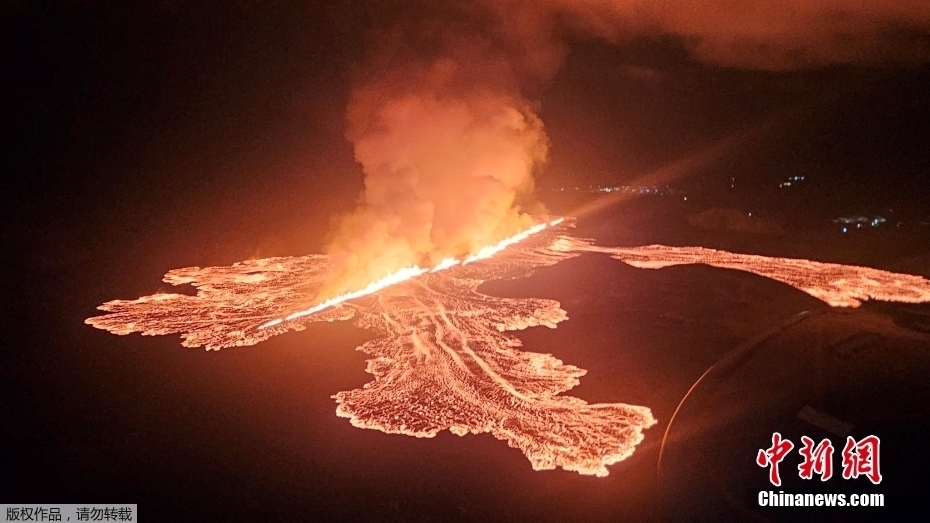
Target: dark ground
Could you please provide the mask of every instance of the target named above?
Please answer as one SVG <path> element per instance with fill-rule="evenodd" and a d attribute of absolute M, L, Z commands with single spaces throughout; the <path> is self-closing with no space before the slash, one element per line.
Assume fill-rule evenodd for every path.
<path fill-rule="evenodd" d="M 903 510 L 918 502 L 912 477 L 930 462 L 921 445 L 928 430 L 927 341 L 902 338 L 901 329 L 871 327 L 855 318 L 892 317 L 904 310 L 927 311 L 920 306 L 868 306 L 849 315 L 823 314 L 769 338 L 739 370 L 695 389 L 670 432 L 661 485 L 657 479 L 658 452 L 668 421 L 685 393 L 706 369 L 743 341 L 803 310 L 826 311 L 826 305 L 785 285 L 751 275 L 696 265 L 654 271 L 634 269 L 603 255 L 586 255 L 543 270 L 528 279 L 484 284 L 483 292 L 559 299 L 571 318 L 556 329 L 534 328 L 518 333 L 529 350 L 547 352 L 589 371 L 571 394 L 593 402 L 625 402 L 650 407 L 658 421 L 631 458 L 612 467 L 609 478 L 585 477 L 562 471 L 534 472 L 521 454 L 487 435 L 460 438 L 447 433 L 425 440 L 357 429 L 334 414 L 333 393 L 365 384 L 364 355 L 351 350 L 370 335 L 347 325 L 318 325 L 252 347 L 209 352 L 182 348 L 177 337 L 117 337 L 82 324 L 100 302 L 117 297 L 131 297 L 156 290 L 157 276 L 174 266 L 179 253 L 139 257 L 141 251 L 159 252 L 154 237 L 126 250 L 89 247 L 87 257 L 42 266 L 40 252 L 33 253 L 34 268 L 6 282 L 19 308 L 5 332 L 13 350 L 3 352 L 4 478 L 0 499 L 15 503 L 111 501 L 138 503 L 144 521 L 265 520 L 486 521 L 593 521 L 797 517 L 797 513 L 746 511 L 747 489 L 766 488 L 766 473 L 752 463 L 756 449 L 766 447 L 775 429 L 797 439 L 802 434 L 821 435 L 796 417 L 798 402 L 814 404 L 883 438 L 882 467 L 886 480 L 879 488 L 893 511 Z M 685 208 L 658 198 L 617 205 L 611 212 L 581 217 L 577 234 L 599 238 L 603 244 L 691 243 L 769 253 L 804 248 L 789 238 L 778 242 L 736 234 L 697 232 L 682 225 Z M 832 361 L 825 372 L 828 392 L 812 399 L 804 385 L 814 355 L 823 353 L 824 330 L 850 331 L 876 329 L 883 336 L 865 350 L 874 360 L 863 370 L 860 356 Z M 841 261 L 869 260 L 879 256 L 867 241 L 851 240 Z M 912 240 L 907 246 L 889 246 L 899 260 L 918 256 L 926 246 Z M 861 479 L 833 485 L 853 493 L 870 485 Z M 753 376 L 761 369 L 779 369 L 764 387 Z M 732 405 L 747 416 L 726 417 Z M 849 511 L 830 516 L 836 521 L 856 514 Z M 713 463 L 698 472 L 693 467 L 703 460 Z"/>

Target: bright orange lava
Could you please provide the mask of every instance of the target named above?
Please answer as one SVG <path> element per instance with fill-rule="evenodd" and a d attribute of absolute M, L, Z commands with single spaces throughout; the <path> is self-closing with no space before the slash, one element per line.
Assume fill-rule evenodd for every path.
<path fill-rule="evenodd" d="M 649 408 L 618 403 L 594 404 L 560 394 L 574 387 L 586 371 L 564 363 L 551 355 L 521 350 L 521 341 L 507 332 L 542 325 L 553 328 L 568 316 L 555 300 L 496 298 L 476 291 L 485 280 L 525 277 L 537 268 L 552 265 L 585 252 L 604 252 L 635 267 L 654 268 L 686 263 L 701 263 L 751 272 L 782 281 L 834 305 L 856 306 L 865 298 L 911 302 L 930 301 L 930 280 L 866 268 L 809 261 L 737 254 L 694 247 L 605 248 L 588 241 L 558 234 L 562 228 L 543 226 L 531 233 L 510 239 L 463 260 L 447 259 L 431 269 L 416 268 L 387 283 L 383 281 L 329 303 L 293 313 L 296 305 L 325 284 L 334 267 L 326 256 L 285 257 L 241 262 L 228 267 L 188 268 L 169 271 L 164 280 L 175 285 L 190 284 L 197 288 L 197 295 L 163 294 L 105 303 L 98 308 L 111 313 L 86 319 L 87 323 L 116 334 L 139 332 L 145 335 L 180 333 L 185 346 L 211 349 L 254 344 L 314 321 L 353 320 L 355 324 L 380 334 L 359 348 L 371 356 L 367 369 L 374 379 L 361 388 L 336 394 L 337 415 L 348 418 L 354 426 L 419 437 L 431 437 L 446 429 L 458 435 L 487 432 L 523 452 L 535 470 L 561 468 L 585 474 L 608 475 L 607 466 L 627 458 L 643 438 L 643 430 L 656 424 Z"/>
<path fill-rule="evenodd" d="M 627 248 L 613 248 L 594 246 L 590 240 L 563 237 L 553 248 L 571 251 L 603 252 L 634 267 L 655 269 L 679 264 L 704 264 L 716 267 L 746 271 L 787 284 L 835 307 L 858 307 L 862 300 L 872 299 L 882 301 L 906 302 L 913 303 L 930 302 L 930 280 L 914 275 L 895 273 L 872 268 L 820 262 L 801 259 L 782 258 L 734 253 L 699 247 L 672 247 L 657 245 Z"/>
<path fill-rule="evenodd" d="M 526 239 L 548 227 L 557 226 L 563 222 L 565 218 L 559 218 L 549 223 L 541 223 L 505 239 L 494 245 L 482 247 L 478 253 L 469 256 L 461 261 L 454 258 L 446 258 L 434 267 L 430 269 L 423 269 L 416 265 L 403 268 L 388 275 L 381 279 L 371 283 L 359 290 L 346 293 L 327 300 L 310 308 L 293 312 L 282 318 L 278 318 L 262 324 L 257 328 L 262 329 L 278 325 L 283 322 L 311 315 L 344 302 L 371 294 L 390 286 L 412 279 L 427 272 L 434 273 L 447 269 L 459 264 L 464 265 L 476 261 L 490 258 L 507 247 Z"/>
<path fill-rule="evenodd" d="M 184 346 L 204 346 L 209 349 L 252 344 L 289 330 L 302 330 L 306 322 L 354 319 L 356 324 L 381 334 L 359 348 L 371 356 L 367 370 L 375 379 L 361 388 L 336 394 L 337 415 L 348 418 L 354 426 L 419 437 L 431 437 L 446 429 L 458 435 L 487 432 L 524 452 L 535 470 L 561 468 L 585 474 L 608 475 L 607 466 L 628 457 L 643 438 L 642 430 L 656 424 L 648 408 L 617 403 L 594 404 L 559 394 L 572 388 L 586 372 L 549 355 L 520 350 L 522 342 L 507 332 L 544 324 L 551 328 L 568 317 L 556 301 L 540 299 L 506 299 L 484 295 L 475 290 L 485 280 L 528 276 L 537 267 L 552 265 L 578 254 L 548 250 L 558 231 L 543 224 L 458 262 L 444 261 L 431 271 L 416 269 L 377 291 L 366 289 L 313 312 L 293 312 L 293 303 L 323 285 L 332 269 L 326 256 L 314 256 L 255 260 L 224 267 L 176 269 L 167 274 L 164 281 L 174 284 L 190 283 L 198 289 L 197 295 L 160 294 L 129 301 L 111 301 L 99 307 L 112 313 L 88 319 L 87 323 L 117 334 L 140 332 L 147 335 L 181 333 Z"/>

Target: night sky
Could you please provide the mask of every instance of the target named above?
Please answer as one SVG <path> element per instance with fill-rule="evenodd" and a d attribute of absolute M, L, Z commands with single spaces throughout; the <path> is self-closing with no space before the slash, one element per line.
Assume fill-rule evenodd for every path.
<path fill-rule="evenodd" d="M 350 209 L 362 185 L 362 175 L 344 135 L 344 112 L 355 68 L 364 61 L 366 40 L 361 36 L 378 11 L 329 2 L 224 3 L 161 2 L 143 6 L 101 2 L 72 2 L 36 5 L 10 2 L 3 8 L 4 150 L 5 217 L 18 231 L 42 225 L 43 235 L 23 234 L 33 248 L 51 243 L 119 242 L 141 235 L 159 235 L 166 243 L 197 236 L 200 250 L 237 241 L 265 253 L 299 253 L 318 248 L 333 214 Z M 538 188 L 628 182 L 725 139 L 770 122 L 770 128 L 731 148 L 717 164 L 692 172 L 690 182 L 723 183 L 732 175 L 748 184 L 771 184 L 800 172 L 822 188 L 816 197 L 851 214 L 896 205 L 920 208 L 927 185 L 930 152 L 930 73 L 925 65 L 836 66 L 781 72 L 743 70 L 704 64 L 691 58 L 673 37 L 642 36 L 615 46 L 591 38 L 571 41 L 563 69 L 539 89 L 540 112 L 551 141 L 550 162 L 537 170 Z"/>
<path fill-rule="evenodd" d="M 4 1 L 0 10 L 0 90 L 3 99 L 0 210 L 4 273 L 0 314 L 4 329 L 0 377 L 4 382 L 2 431 L 13 435 L 17 455 L 6 466 L 25 471 L 47 444 L 53 456 L 67 453 L 42 420 L 42 409 L 53 408 L 69 373 L 87 371 L 90 359 L 104 360 L 137 340 L 111 337 L 99 355 L 86 355 L 95 345 L 73 333 L 93 330 L 79 322 L 104 301 L 166 290 L 159 277 L 171 267 L 221 265 L 248 258 L 320 252 L 332 236 L 338 215 L 353 209 L 365 180 L 346 135 L 346 106 L 355 83 L 367 73 L 373 32 L 387 17 L 406 16 L 396 1 L 377 6 L 354 2 L 103 2 L 78 0 L 63 2 Z M 550 78 L 528 87 L 525 93 L 537 106 L 549 139 L 549 161 L 534 168 L 537 198 L 544 203 L 560 187 L 636 183 L 654 172 L 726 142 L 717 155 L 684 170 L 668 183 L 692 192 L 725 193 L 732 176 L 746 200 L 727 203 L 821 222 L 845 214 L 893 214 L 904 220 L 930 220 L 930 67 L 921 59 L 832 63 L 773 69 L 723 63 L 696 55 L 683 37 L 671 31 L 604 39 L 576 30 L 562 37 L 566 57 Z M 103 481 L 89 491 L 67 486 L 48 457 L 12 499 L 0 489 L 2 501 L 54 502 L 53 491 L 82 500 L 114 489 L 127 498 L 142 492 Z M 360 355 L 329 363 L 329 367 L 354 366 L 352 377 L 314 386 L 325 405 L 330 393 L 364 378 Z M 801 196 L 782 197 L 769 189 L 793 174 L 803 174 L 809 182 Z M 186 356 L 173 337 L 145 349 L 171 351 L 173 360 L 150 365 L 165 373 Z M 87 374 L 101 383 L 121 383 L 138 368 L 121 360 L 110 374 Z M 197 505 L 193 498 L 178 501 L 164 490 L 148 499 L 153 503 Z M 927 33 L 916 32 L 913 45 L 927 50 Z M 247 374 L 242 363 L 223 363 L 228 371 Z M 82 402 L 69 407 L 86 414 L 95 410 Z M 351 346 L 362 333 L 339 334 Z M 98 383 L 94 397 L 104 397 L 108 389 Z M 254 508 L 275 497 L 265 492 Z M 132 409 L 113 399 L 115 411 Z M 42 470 L 54 477 L 43 486 Z M 61 426 L 71 422 L 56 410 Z"/>

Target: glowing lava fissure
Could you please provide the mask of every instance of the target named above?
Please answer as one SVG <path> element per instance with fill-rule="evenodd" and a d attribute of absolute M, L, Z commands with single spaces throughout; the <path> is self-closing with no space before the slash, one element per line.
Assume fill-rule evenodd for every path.
<path fill-rule="evenodd" d="M 374 379 L 360 388 L 335 394 L 337 416 L 348 418 L 354 426 L 419 437 L 431 437 L 446 429 L 458 435 L 488 433 L 522 451 L 536 470 L 560 468 L 585 474 L 608 475 L 607 466 L 627 458 L 643 438 L 643 431 L 656 423 L 649 408 L 620 403 L 590 404 L 580 399 L 560 394 L 576 386 L 586 371 L 565 363 L 551 355 L 522 350 L 522 342 L 508 332 L 543 325 L 553 328 L 568 316 L 555 300 L 498 298 L 477 292 L 478 285 L 489 280 L 518 278 L 586 252 L 602 252 L 635 267 L 655 269 L 671 265 L 697 263 L 751 272 L 784 282 L 835 306 L 857 306 L 862 299 L 913 302 L 930 302 L 930 280 L 916 276 L 837 264 L 732 253 L 697 247 L 598 247 L 590 241 L 560 234 L 566 227 L 543 227 L 479 253 L 479 259 L 445 260 L 430 270 L 417 269 L 408 277 L 329 306 L 288 321 L 272 322 L 292 314 L 294 303 L 322 286 L 334 271 L 330 258 L 319 255 L 252 260 L 224 267 L 174 269 L 164 277 L 167 283 L 194 285 L 197 295 L 158 294 L 133 300 L 114 300 L 98 307 L 110 314 L 89 318 L 86 323 L 119 335 L 139 332 L 144 335 L 181 334 L 184 346 L 212 349 L 255 344 L 277 334 L 304 329 L 307 322 L 348 320 L 379 335 L 357 348 L 371 356 L 366 370 Z"/>
<path fill-rule="evenodd" d="M 558 468 L 601 476 L 608 475 L 607 466 L 627 458 L 643 438 L 642 431 L 656 423 L 649 408 L 619 403 L 595 404 L 560 394 L 574 387 L 586 371 L 564 363 L 551 355 L 521 350 L 521 341 L 508 332 L 543 325 L 553 328 L 568 316 L 554 300 L 497 298 L 477 292 L 477 287 L 486 280 L 526 277 L 539 267 L 553 265 L 580 253 L 555 251 L 548 248 L 558 234 L 555 227 L 543 227 L 519 238 L 511 238 L 450 270 L 431 271 L 386 287 L 362 299 L 343 302 L 304 317 L 258 329 L 272 318 L 280 318 L 297 294 L 321 285 L 333 269 L 325 256 L 314 256 L 255 260 L 224 267 L 181 269 L 169 272 L 164 281 L 175 284 L 190 283 L 198 289 L 197 295 L 161 294 L 130 301 L 114 300 L 99 307 L 112 314 L 87 319 L 87 323 L 117 334 L 140 332 L 147 335 L 181 333 L 184 346 L 218 348 L 253 344 L 289 330 L 302 330 L 306 322 L 354 319 L 355 324 L 380 335 L 358 348 L 371 356 L 367 369 L 374 379 L 361 388 L 336 394 L 337 415 L 348 418 L 354 426 L 419 437 L 431 437 L 446 429 L 460 436 L 487 432 L 523 452 L 535 470 Z"/>
<path fill-rule="evenodd" d="M 484 259 L 488 259 L 511 245 L 515 244 L 549 227 L 557 226 L 563 222 L 565 218 L 559 218 L 547 223 L 541 223 L 505 239 L 493 245 L 482 247 L 478 252 L 467 257 L 460 261 L 454 258 L 446 258 L 431 269 L 423 269 L 416 265 L 403 268 L 367 285 L 361 289 L 343 294 L 326 300 L 310 308 L 293 312 L 282 318 L 275 319 L 258 326 L 260 330 L 280 324 L 284 322 L 313 314 L 352 299 L 359 298 L 374 293 L 392 285 L 397 284 L 427 273 L 435 273 L 460 264 L 464 265 Z"/>

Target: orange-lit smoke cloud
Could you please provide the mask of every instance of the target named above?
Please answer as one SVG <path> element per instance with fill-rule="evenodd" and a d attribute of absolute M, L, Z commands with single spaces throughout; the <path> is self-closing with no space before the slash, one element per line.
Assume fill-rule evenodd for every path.
<path fill-rule="evenodd" d="M 548 142 L 534 105 L 522 92 L 534 76 L 544 77 L 562 61 L 558 46 L 525 47 L 526 42 L 540 40 L 521 31 L 503 32 L 503 20 L 492 11 L 473 4 L 434 6 L 426 1 L 403 13 L 386 13 L 388 27 L 374 42 L 374 56 L 357 81 L 347 112 L 347 135 L 365 175 L 365 189 L 356 211 L 342 218 L 337 236 L 328 249 L 340 271 L 324 295 L 352 290 L 399 268 L 413 265 L 430 266 L 447 257 L 462 257 L 530 226 L 534 221 L 528 213 L 541 211 L 532 201 L 534 167 L 546 158 Z"/>
<path fill-rule="evenodd" d="M 474 0 L 442 2 L 373 3 L 374 36 L 368 35 L 372 50 L 369 63 L 360 70 L 347 112 L 347 135 L 365 174 L 365 188 L 356 210 L 343 218 L 328 251 L 339 268 L 335 281 L 322 293 L 334 295 L 360 287 L 404 266 L 432 264 L 448 256 L 460 257 L 528 226 L 532 189 L 534 168 L 546 159 L 548 142 L 532 96 L 558 69 L 567 53 L 566 37 L 597 37 L 620 43 L 643 36 L 676 37 L 696 59 L 718 65 L 762 69 L 783 69 L 841 63 L 901 62 L 929 57 L 926 35 L 930 22 L 930 3 L 925 0 L 879 0 L 868 2 L 841 0 L 782 0 L 778 2 L 739 0 L 682 0 L 674 2 L 647 0 Z"/>
<path fill-rule="evenodd" d="M 543 0 L 551 9 L 563 13 L 577 31 L 616 41 L 642 36 L 663 36 L 677 38 L 691 55 L 701 61 L 731 67 L 776 70 L 815 67 L 837 64 L 905 63 L 926 60 L 930 55 L 930 3 L 925 0 L 684 0 L 668 1 L 646 0 Z M 506 3 L 520 3 L 520 0 L 500 0 Z"/>

